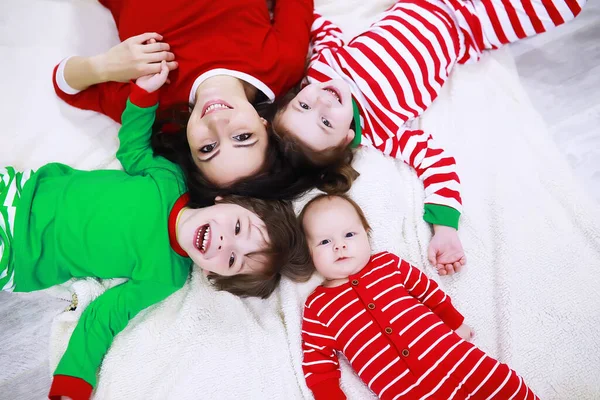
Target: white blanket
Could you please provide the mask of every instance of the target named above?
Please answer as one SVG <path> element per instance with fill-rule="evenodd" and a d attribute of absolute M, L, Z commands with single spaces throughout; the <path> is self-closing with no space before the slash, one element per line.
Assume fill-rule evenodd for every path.
<path fill-rule="evenodd" d="M 468 259 L 468 268 L 455 277 L 437 279 L 476 331 L 475 343 L 517 370 L 543 399 L 595 399 L 600 397 L 600 383 L 596 375 L 600 368 L 600 274 L 600 215 L 597 205 L 581 190 L 523 91 L 509 56 L 501 51 L 486 56 L 479 64 L 456 68 L 443 93 L 422 119 L 421 125 L 456 157 L 463 186 L 464 211 L 460 232 Z M 303 300 L 318 282 L 299 285 L 285 281 L 269 300 L 243 299 L 214 291 L 197 271 L 186 286 L 165 301 L 139 314 L 117 338 L 102 365 L 96 399 L 311 399 L 301 371 L 300 322 Z M 12 29 L 0 33 L 22 43 L 22 51 L 40 60 L 30 65 L 0 63 L 3 90 L 17 94 L 22 83 L 10 76 L 36 78 L 27 103 L 7 104 L 11 100 L 3 96 L 3 123 L 0 162 L 21 167 L 35 167 L 49 161 L 61 161 L 83 168 L 116 167 L 116 125 L 103 116 L 70 108 L 54 98 L 49 72 L 58 58 L 72 53 L 92 54 L 117 42 L 115 28 L 109 14 L 93 1 L 62 2 L 2 0 L 12 8 L 11 19 L 27 14 L 30 25 L 8 24 Z M 362 205 L 373 228 L 373 250 L 391 250 L 433 275 L 433 268 L 426 263 L 426 251 L 431 232 L 422 219 L 423 187 L 410 168 L 367 150 L 358 156 L 357 167 L 362 175 L 350 193 Z M 391 0 L 319 0 L 320 9 L 352 35 L 364 28 Z M 54 321 L 50 346 L 50 367 L 55 368 L 83 306 L 105 289 L 97 282 L 88 279 L 66 288 L 77 291 L 81 305 L 77 311 L 60 314 Z M 346 366 L 342 384 L 351 399 L 369 399 L 370 393 Z M 49 23 L 53 30 L 51 36 L 30 29 Z M 58 297 L 69 297 L 65 288 L 50 290 Z M 38 6 L 46 11 L 33 18 L 29 15 Z"/>

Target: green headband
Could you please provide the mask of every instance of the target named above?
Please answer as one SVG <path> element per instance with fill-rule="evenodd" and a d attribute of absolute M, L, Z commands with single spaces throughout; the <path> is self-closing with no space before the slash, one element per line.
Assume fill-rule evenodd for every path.
<path fill-rule="evenodd" d="M 351 143 L 350 142 L 350 147 L 355 148 L 359 146 L 361 142 L 362 136 L 362 130 L 360 120 L 360 115 L 357 103 L 356 102 L 353 97 L 352 101 L 353 109 L 354 127 L 355 135 Z"/>

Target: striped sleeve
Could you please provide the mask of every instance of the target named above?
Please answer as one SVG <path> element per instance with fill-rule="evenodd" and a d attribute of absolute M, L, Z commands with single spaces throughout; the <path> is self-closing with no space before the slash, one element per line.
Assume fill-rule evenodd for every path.
<path fill-rule="evenodd" d="M 418 176 L 423 182 L 425 193 L 425 212 L 424 219 L 433 224 L 449 226 L 457 229 L 462 205 L 462 201 L 460 193 L 460 181 L 457 172 L 455 159 L 444 150 L 436 144 L 432 136 L 420 130 L 411 130 L 400 128 L 398 133 L 376 147 L 385 154 L 401 160 L 414 168 Z M 440 210 L 437 206 L 441 206 L 449 210 Z"/>
<path fill-rule="evenodd" d="M 339 27 L 316 12 L 314 14 L 314 20 L 311 29 L 311 42 L 312 50 L 311 63 L 315 60 L 322 51 L 326 49 L 334 49 L 344 47 L 343 34 Z"/>
<path fill-rule="evenodd" d="M 458 328 L 463 323 L 464 318 L 452 304 L 449 296 L 441 290 L 436 282 L 430 279 L 420 270 L 414 267 L 404 260 L 398 259 L 398 266 L 401 275 L 404 279 L 403 283 L 409 294 L 418 300 L 430 309 L 434 313 L 449 327 L 454 330 Z"/>
<path fill-rule="evenodd" d="M 327 328 L 318 318 L 317 314 L 313 308 L 312 310 L 309 304 L 315 296 L 310 296 L 305 306 L 302 324 L 302 339 L 303 361 L 302 366 L 307 385 L 311 390 L 316 400 L 341 400 L 346 398 L 339 385 L 340 374 L 339 361 L 335 349 L 335 339 L 329 332 Z"/>

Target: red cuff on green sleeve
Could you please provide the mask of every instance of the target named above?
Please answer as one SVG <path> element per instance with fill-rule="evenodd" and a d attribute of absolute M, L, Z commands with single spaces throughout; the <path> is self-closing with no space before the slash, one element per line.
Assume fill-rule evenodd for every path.
<path fill-rule="evenodd" d="M 159 100 L 159 89 L 151 93 L 148 92 L 136 84 L 132 80 L 131 85 L 131 90 L 129 99 L 131 103 L 141 108 L 147 108 L 153 106 L 157 104 Z"/>
<path fill-rule="evenodd" d="M 458 225 L 460 217 L 460 212 L 452 207 L 442 205 L 426 203 L 424 206 L 425 211 L 423 218 L 425 221 L 435 225 L 440 225 L 452 227 L 458 230 Z"/>
<path fill-rule="evenodd" d="M 315 400 L 346 400 L 346 397 L 339 385 L 339 379 L 327 379 L 316 384 L 311 387 Z"/>
<path fill-rule="evenodd" d="M 432 310 L 435 314 L 439 316 L 440 318 L 450 329 L 455 330 L 463 324 L 464 320 L 464 317 L 448 300 L 434 309 L 436 310 Z"/>
<path fill-rule="evenodd" d="M 70 376 L 62 375 L 55 375 L 52 383 L 48 397 L 51 400 L 60 400 L 61 396 L 67 396 L 74 400 L 89 400 L 91 396 L 93 389 L 89 383 L 82 379 Z"/>

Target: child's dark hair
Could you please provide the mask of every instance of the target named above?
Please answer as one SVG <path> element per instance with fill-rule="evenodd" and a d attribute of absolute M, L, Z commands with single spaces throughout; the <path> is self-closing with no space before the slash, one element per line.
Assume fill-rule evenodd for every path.
<path fill-rule="evenodd" d="M 270 119 L 273 132 L 279 139 L 282 151 L 290 164 L 296 169 L 301 170 L 313 178 L 316 187 L 320 190 L 329 194 L 339 194 L 347 192 L 359 174 L 352 166 L 354 152 L 349 146 L 345 145 L 334 147 L 318 152 L 314 151 L 296 139 L 280 125 L 278 115 L 284 110 L 299 91 L 296 87 L 280 100 L 275 103 L 276 110 Z"/>
<path fill-rule="evenodd" d="M 186 129 L 190 114 L 190 106 L 187 104 L 174 106 L 158 112 L 151 139 L 151 143 L 155 154 L 162 156 L 179 165 L 184 173 L 191 199 L 196 206 L 207 206 L 212 204 L 217 196 L 237 195 L 272 200 L 294 200 L 316 187 L 342 192 L 349 189 L 353 179 L 340 174 L 327 173 L 328 171 L 304 161 L 299 152 L 292 151 L 288 143 L 281 140 L 268 125 L 269 144 L 262 169 L 257 175 L 240 179 L 225 188 L 213 184 L 203 176 L 194 163 L 187 139 Z M 269 121 L 275 113 L 277 105 L 265 104 L 256 107 L 258 114 Z"/>
<path fill-rule="evenodd" d="M 238 196 L 228 196 L 216 202 L 221 203 L 237 204 L 256 214 L 265 224 L 269 238 L 267 249 L 248 256 L 262 256 L 266 261 L 260 271 L 254 274 L 242 274 L 231 276 L 223 276 L 211 273 L 208 277 L 215 287 L 241 297 L 254 297 L 267 298 L 275 289 L 283 275 L 295 281 L 306 281 L 310 276 L 311 258 L 305 238 L 302 233 L 291 203 L 287 201 L 269 201 Z"/>

